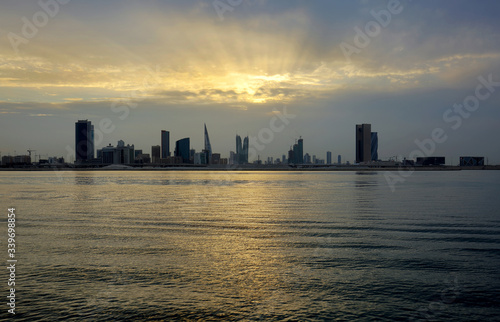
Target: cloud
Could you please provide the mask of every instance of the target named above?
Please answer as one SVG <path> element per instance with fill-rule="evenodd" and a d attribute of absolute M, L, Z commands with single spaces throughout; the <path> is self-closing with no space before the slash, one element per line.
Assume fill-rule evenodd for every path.
<path fill-rule="evenodd" d="M 42 117 L 53 116 L 53 114 L 42 114 L 38 113 L 40 114 L 29 114 L 29 116 L 36 117 Z"/>

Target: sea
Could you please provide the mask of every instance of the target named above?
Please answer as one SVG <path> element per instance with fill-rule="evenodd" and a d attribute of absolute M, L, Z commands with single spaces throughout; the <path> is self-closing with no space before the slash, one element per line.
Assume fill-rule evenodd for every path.
<path fill-rule="evenodd" d="M 0 237 L 5 269 L 0 272 L 3 293 L 0 317 L 2 321 L 479 321 L 500 321 L 500 171 L 419 171 L 407 174 L 391 188 L 385 171 L 173 171 L 0 171 L 0 198 L 2 209 Z M 9 313 L 9 268 L 7 245 L 7 216 L 9 208 L 15 208 L 15 314 Z"/>

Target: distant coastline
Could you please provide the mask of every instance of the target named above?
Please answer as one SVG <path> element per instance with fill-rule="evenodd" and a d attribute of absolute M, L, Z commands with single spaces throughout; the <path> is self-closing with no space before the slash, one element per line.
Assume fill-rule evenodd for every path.
<path fill-rule="evenodd" d="M 300 166 L 294 167 L 286 166 L 264 165 L 250 165 L 228 166 L 196 166 L 192 165 L 172 166 L 142 166 L 144 167 L 137 166 L 133 167 L 129 166 L 115 165 L 117 166 L 93 167 L 36 167 L 0 168 L 0 171 L 286 171 L 290 172 L 311 171 L 353 171 L 358 172 L 397 171 L 440 171 L 495 170 L 500 170 L 500 165 L 476 166 L 420 166 L 412 167 L 406 166 L 396 167 L 392 166 L 388 167 L 358 166 Z"/>

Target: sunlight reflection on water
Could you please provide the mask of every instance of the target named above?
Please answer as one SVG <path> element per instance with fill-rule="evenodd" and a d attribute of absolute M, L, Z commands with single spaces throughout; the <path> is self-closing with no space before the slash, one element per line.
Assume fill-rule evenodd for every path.
<path fill-rule="evenodd" d="M 235 319 L 265 320 L 386 319 L 423 319 L 484 320 L 499 315 L 500 220 L 498 216 L 499 174 L 491 172 L 416 173 L 393 194 L 387 186 L 383 173 L 323 172 L 199 172 L 193 171 L 141 172 L 85 172 L 64 172 L 61 178 L 42 172 L 0 173 L 3 200 L 18 210 L 19 238 L 19 319 L 27 321 L 40 318 L 54 320 L 67 318 L 108 320 Z M 440 299 L 441 292 L 451 289 L 458 294 L 454 300 L 445 302 Z"/>

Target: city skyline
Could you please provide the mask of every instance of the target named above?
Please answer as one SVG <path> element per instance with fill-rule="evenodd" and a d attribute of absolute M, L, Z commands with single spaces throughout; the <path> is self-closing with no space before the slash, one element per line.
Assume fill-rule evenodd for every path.
<path fill-rule="evenodd" d="M 500 164 L 500 151 L 497 140 L 490 134 L 500 119 L 500 44 L 497 33 L 500 23 L 496 17 L 500 4 L 485 0 L 481 5 L 468 1 L 443 2 L 417 1 L 288 2 L 244 1 L 223 12 L 217 10 L 211 1 L 151 1 L 69 2 L 53 0 L 51 7 L 6 0 L 2 5 L 0 29 L 4 35 L 0 40 L 0 155 L 24 154 L 29 149 L 36 149 L 38 154 L 68 157 L 67 146 L 74 146 L 74 138 L 68 136 L 76 120 L 91 119 L 97 130 L 103 127 L 109 131 L 96 132 L 96 150 L 122 140 L 146 151 L 153 145 L 162 145 L 157 132 L 166 128 L 175 139 L 191 137 L 190 145 L 201 151 L 204 145 L 203 136 L 196 133 L 204 122 L 210 128 L 211 149 L 227 156 L 235 141 L 228 133 L 241 133 L 255 139 L 261 130 L 268 128 L 277 110 L 294 116 L 258 151 L 262 158 L 282 156 L 296 137 L 306 138 L 308 153 L 324 159 L 327 150 L 352 162 L 355 157 L 353 124 L 376 124 L 379 143 L 378 158 L 407 157 L 415 150 L 433 150 L 431 154 L 446 157 L 447 163 L 458 164 L 460 155 L 484 156 L 492 164 Z M 33 16 L 46 19 L 33 23 Z M 437 132 L 438 142 L 432 139 Z"/>

